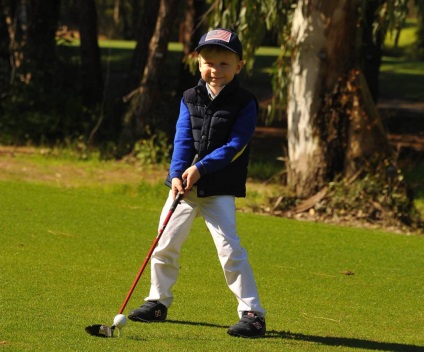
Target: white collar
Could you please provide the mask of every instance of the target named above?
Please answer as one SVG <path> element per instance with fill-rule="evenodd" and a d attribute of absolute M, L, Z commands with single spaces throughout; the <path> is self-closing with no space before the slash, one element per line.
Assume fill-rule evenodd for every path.
<path fill-rule="evenodd" d="M 211 100 L 214 100 L 219 93 L 215 95 L 212 92 L 208 84 L 206 82 L 206 86 L 208 93 L 208 95 Z M 222 90 L 225 86 L 225 85 L 220 89 Z"/>

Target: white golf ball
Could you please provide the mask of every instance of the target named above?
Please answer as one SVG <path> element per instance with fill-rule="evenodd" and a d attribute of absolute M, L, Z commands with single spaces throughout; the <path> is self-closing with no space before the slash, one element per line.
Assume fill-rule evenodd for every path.
<path fill-rule="evenodd" d="M 114 319 L 113 324 L 115 326 L 119 329 L 123 328 L 127 323 L 127 319 L 125 315 L 121 314 L 117 314 Z"/>

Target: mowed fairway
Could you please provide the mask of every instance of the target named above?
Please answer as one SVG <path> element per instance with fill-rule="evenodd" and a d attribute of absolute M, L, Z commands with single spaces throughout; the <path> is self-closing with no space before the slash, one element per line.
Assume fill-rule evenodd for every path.
<path fill-rule="evenodd" d="M 236 301 L 226 286 L 211 239 L 201 219 L 196 220 L 191 235 L 182 251 L 180 277 L 174 289 L 175 301 L 168 314 L 168 322 L 159 324 L 130 323 L 123 329 L 121 338 L 105 339 L 93 337 L 85 333 L 84 326 L 97 323 L 111 325 L 157 233 L 158 217 L 167 193 L 166 187 L 143 184 L 134 191 L 123 186 L 106 188 L 98 186 L 69 188 L 19 181 L 0 181 L 0 351 L 292 351 L 424 351 L 424 238 L 377 231 L 303 222 L 243 213 L 238 214 L 238 226 L 243 245 L 247 248 L 263 302 L 268 312 L 266 338 L 254 340 L 240 339 L 227 335 L 226 328 L 237 321 Z M 145 271 L 124 313 L 140 304 L 148 291 L 150 270 Z"/>

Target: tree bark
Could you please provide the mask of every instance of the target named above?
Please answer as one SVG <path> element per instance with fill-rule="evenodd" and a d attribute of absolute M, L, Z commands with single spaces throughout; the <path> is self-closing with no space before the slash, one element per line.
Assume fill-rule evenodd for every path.
<path fill-rule="evenodd" d="M 54 71 L 53 66 L 57 62 L 56 53 L 56 32 L 59 18 L 60 0 L 28 0 L 27 4 L 28 22 L 28 32 L 27 43 L 24 50 L 24 58 L 25 68 L 39 87 L 40 92 L 44 89 L 47 91 L 54 89 L 53 79 L 52 79 Z"/>
<path fill-rule="evenodd" d="M 81 63 L 81 72 L 82 94 L 84 104 L 88 106 L 94 106 L 101 103 L 103 95 L 103 83 L 101 63 L 101 56 L 98 43 L 97 20 L 97 15 L 96 4 L 94 0 L 79 0 L 78 4 L 79 8 L 80 34 L 81 44 L 80 43 Z"/>
<path fill-rule="evenodd" d="M 136 46 L 134 51 L 131 65 L 128 76 L 127 90 L 132 91 L 139 86 L 143 78 L 143 73 L 148 60 L 149 50 L 149 44 L 155 30 L 159 7 L 160 3 L 157 1 L 143 0 L 140 7 L 139 14 L 139 19 L 136 26 L 137 30 Z"/>
<path fill-rule="evenodd" d="M 292 29 L 292 36 L 294 40 L 294 48 L 292 59 L 291 80 L 288 91 L 288 183 L 298 197 L 309 197 L 321 190 L 327 183 L 339 176 L 349 177 L 371 158 L 378 160 L 390 156 L 390 150 L 386 135 L 367 86 L 362 74 L 358 68 L 357 57 L 357 16 L 358 0 L 330 0 L 326 1 L 310 0 L 300 0 L 294 14 Z"/>
<path fill-rule="evenodd" d="M 378 7 L 387 0 L 371 0 L 366 3 L 365 11 L 362 29 L 362 44 L 361 49 L 362 65 L 362 69 L 374 103 L 377 103 L 379 95 L 379 75 L 382 58 L 382 46 L 384 39 L 382 32 L 380 28 L 375 29 L 374 24 L 376 21 L 376 14 Z"/>
<path fill-rule="evenodd" d="M 12 21 L 10 11 L 10 7 L 6 5 L 5 0 L 0 0 L 0 38 L 4 38 L 0 42 L 0 99 L 4 98 L 5 96 L 9 94 L 12 69 L 11 62 L 12 53 L 10 51 L 10 38 L 9 29 Z M 10 23 L 8 26 L 8 22 Z"/>
<path fill-rule="evenodd" d="M 205 0 L 186 0 L 187 4 L 182 34 L 183 34 L 183 53 L 184 57 L 181 64 L 179 90 L 180 96 L 187 89 L 197 84 L 198 79 L 198 75 L 194 75 L 184 61 L 189 59 L 194 51 L 203 33 L 203 26 L 201 25 L 202 15 L 204 14 L 206 2 Z"/>

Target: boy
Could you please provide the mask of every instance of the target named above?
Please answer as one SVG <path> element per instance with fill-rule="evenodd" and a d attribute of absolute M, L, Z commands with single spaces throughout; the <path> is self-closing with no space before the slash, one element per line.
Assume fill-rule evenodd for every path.
<path fill-rule="evenodd" d="M 225 29 L 216 29 L 203 35 L 196 50 L 201 77 L 198 86 L 185 91 L 181 102 L 174 143 L 174 149 L 169 172 L 166 183 L 171 189 L 160 219 L 161 225 L 177 193 L 184 193 L 184 199 L 176 209 L 151 257 L 151 286 L 149 295 L 141 307 L 130 312 L 129 319 L 143 322 L 164 321 L 167 315 L 167 311 L 173 300 L 171 289 L 177 279 L 178 271 L 178 260 L 183 242 L 187 239 L 193 220 L 198 216 L 202 216 L 213 238 L 224 273 L 227 284 L 238 300 L 238 312 L 240 321 L 228 329 L 228 335 L 253 338 L 263 336 L 266 330 L 265 321 L 265 312 L 260 303 L 256 285 L 246 252 L 241 246 L 236 230 L 235 197 L 246 197 L 246 187 L 247 169 L 249 158 L 249 142 L 254 132 L 257 116 L 257 99 L 249 92 L 239 87 L 237 76 L 243 67 L 241 42 L 236 34 Z M 196 154 L 198 160 L 191 165 Z"/>

